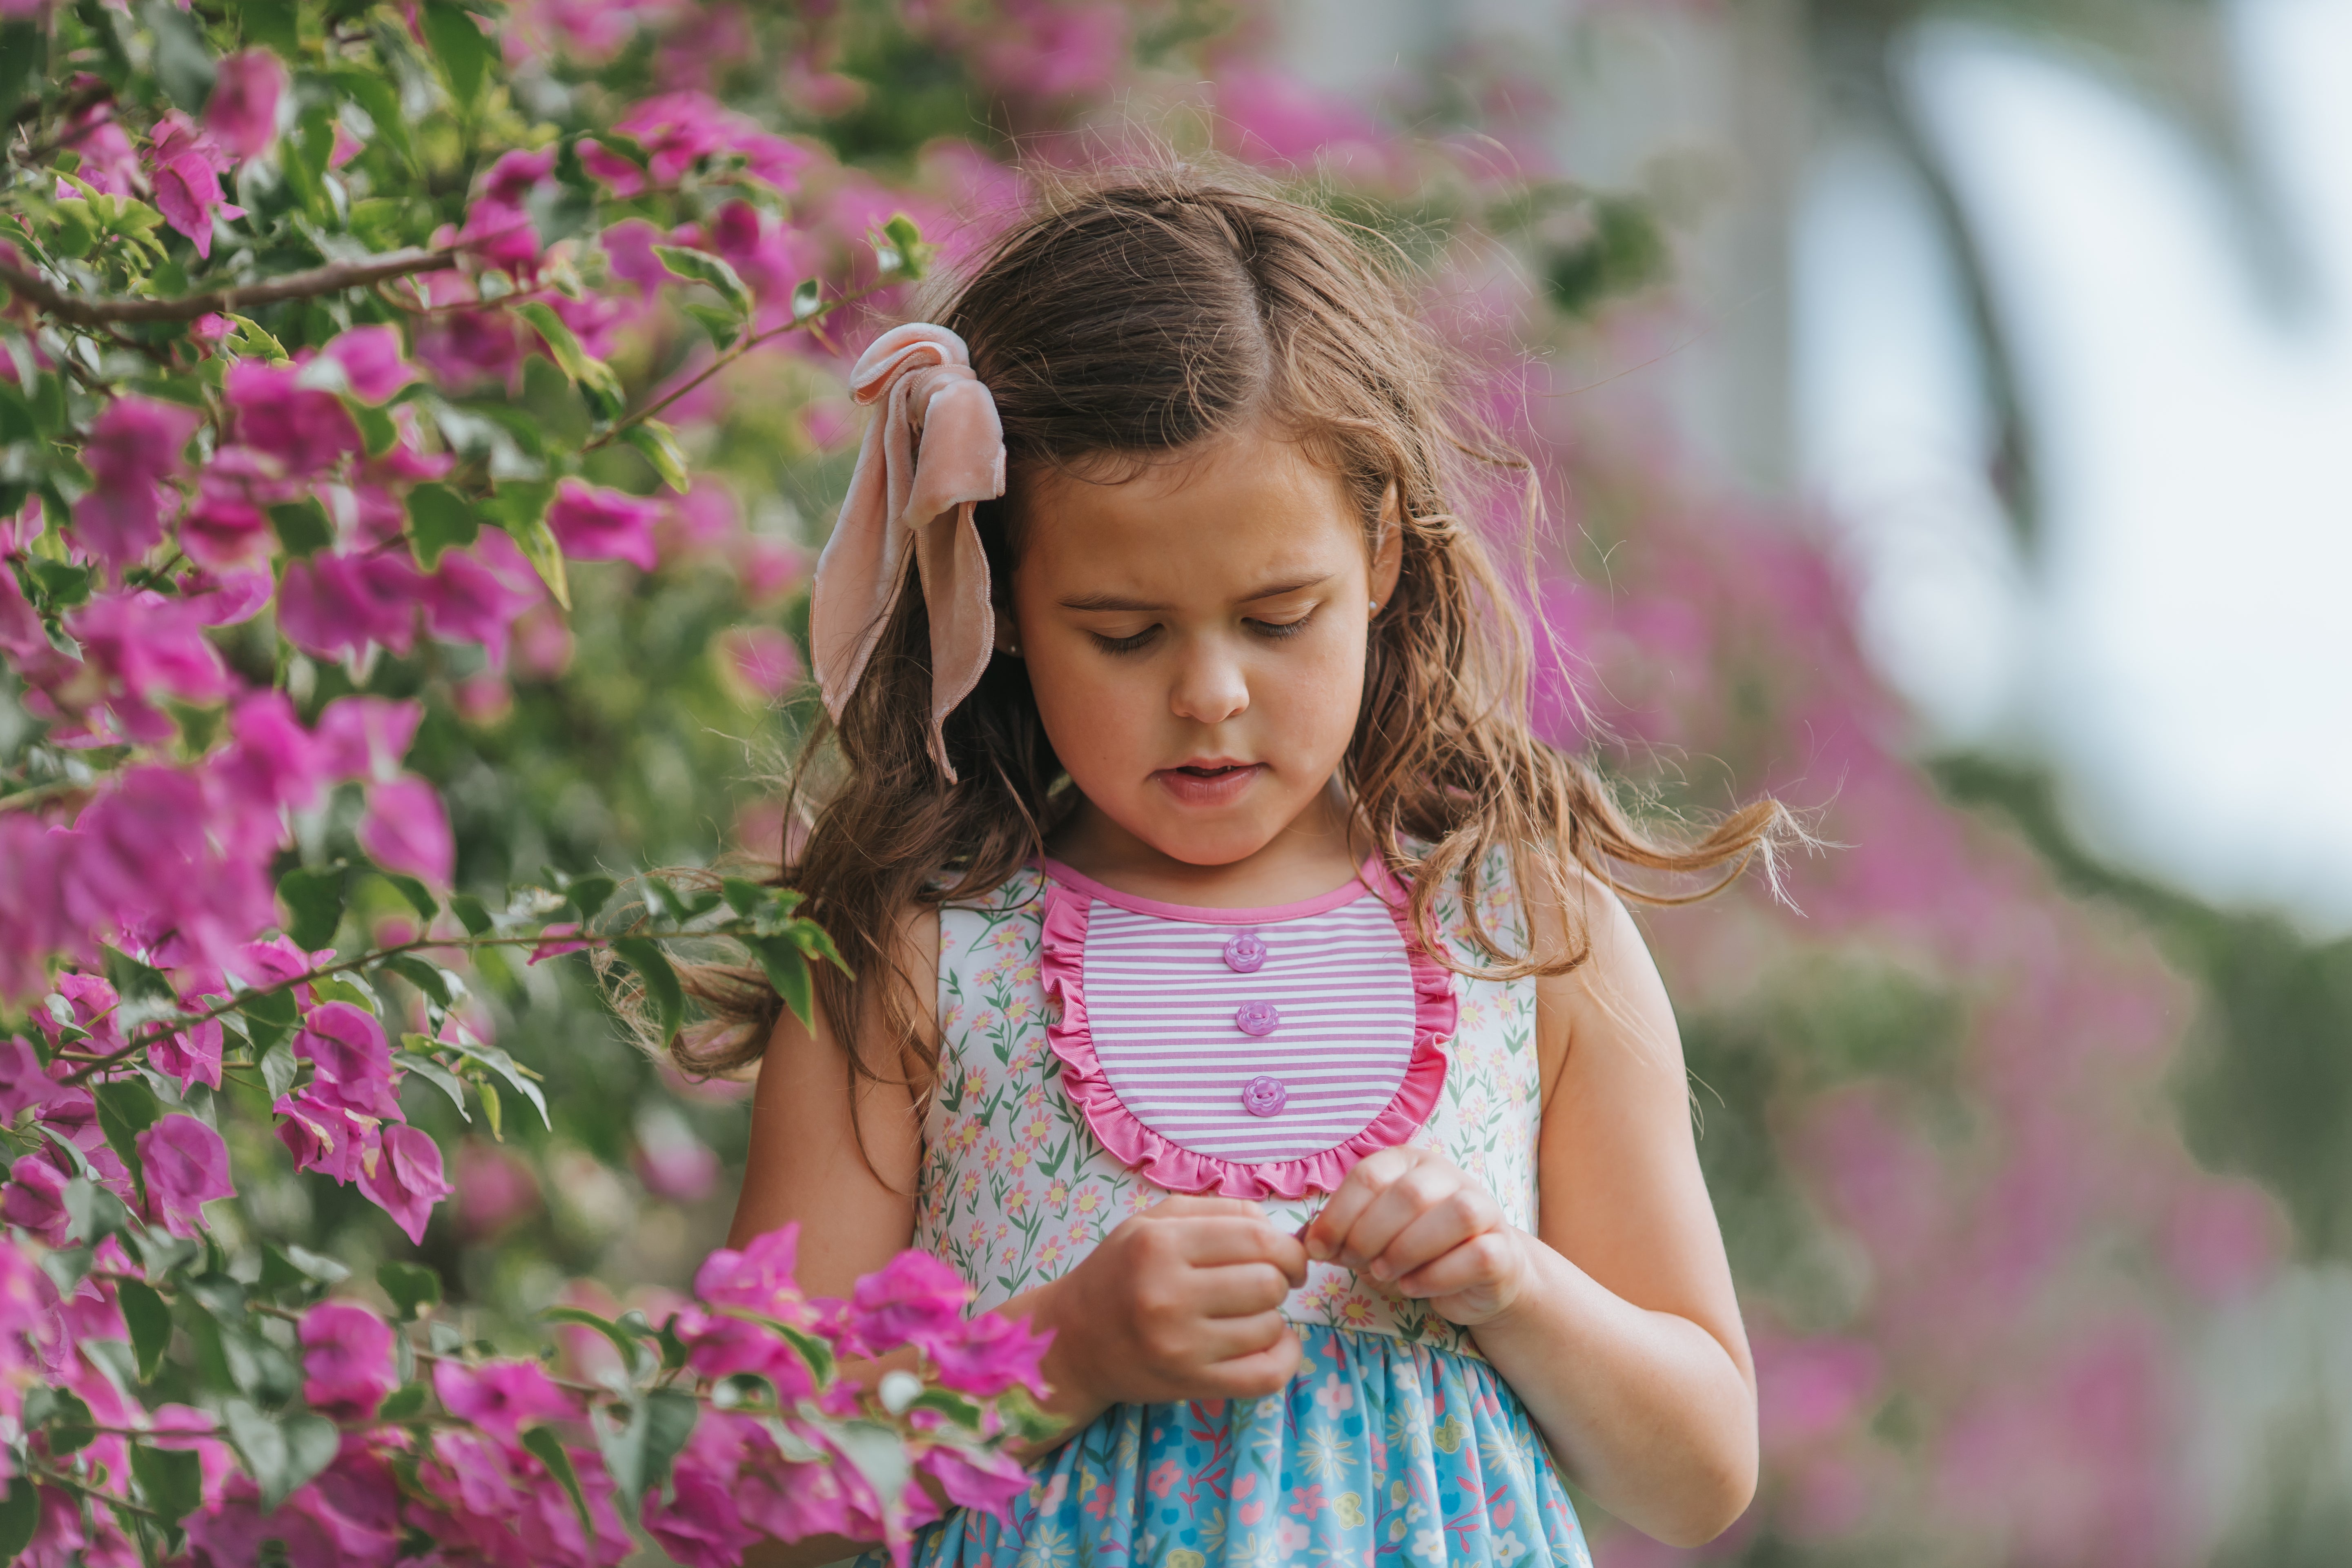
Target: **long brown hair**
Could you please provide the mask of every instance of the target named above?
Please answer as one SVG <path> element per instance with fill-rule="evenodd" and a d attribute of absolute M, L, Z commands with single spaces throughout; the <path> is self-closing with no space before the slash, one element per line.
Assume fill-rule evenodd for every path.
<path fill-rule="evenodd" d="M 1432 954 L 1452 963 L 1434 933 L 1434 900 L 1453 882 L 1490 962 L 1468 972 L 1498 978 L 1563 973 L 1584 962 L 1590 942 L 1576 922 L 1556 950 L 1509 952 L 1481 921 L 1481 882 L 1499 851 L 1519 885 L 1549 884 L 1564 908 L 1576 904 L 1577 868 L 1645 902 L 1683 901 L 1626 885 L 1622 872 L 1713 873 L 1719 887 L 1792 829 L 1773 801 L 1748 804 L 1686 844 L 1653 837 L 1631 819 L 1591 766 L 1535 739 L 1527 718 L 1531 629 L 1460 506 L 1476 470 L 1513 477 L 1534 507 L 1530 465 L 1466 417 L 1445 353 L 1407 301 L 1405 263 L 1393 247 L 1239 173 L 1181 164 L 1050 186 L 1031 212 L 935 292 L 930 317 L 961 334 L 999 409 L 1013 475 L 1165 461 L 1256 418 L 1269 418 L 1348 481 L 1371 545 L 1401 525 L 1402 571 L 1371 626 L 1361 710 L 1343 766 L 1363 833 L 1412 889 L 1412 920 Z M 1074 801 L 1020 661 L 998 658 L 943 729 L 960 782 L 950 785 L 926 751 L 929 650 L 923 603 L 908 591 L 836 727 L 819 725 L 789 779 L 786 861 L 776 870 L 839 944 L 854 973 L 821 970 L 815 994 L 856 1078 L 904 1075 L 921 1091 L 934 1065 L 921 1046 L 930 979 L 901 973 L 908 911 L 986 892 L 1035 855 Z M 688 982 L 715 1022 L 672 1043 L 682 1067 L 702 1075 L 746 1066 L 763 1053 L 780 1007 L 754 970 L 695 971 Z M 995 582 L 1008 584 L 1021 556 L 1017 510 L 1000 501 L 981 506 L 977 520 Z"/>

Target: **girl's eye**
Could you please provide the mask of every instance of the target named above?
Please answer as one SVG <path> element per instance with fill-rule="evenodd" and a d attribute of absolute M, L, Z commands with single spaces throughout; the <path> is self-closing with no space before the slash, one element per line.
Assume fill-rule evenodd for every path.
<path fill-rule="evenodd" d="M 1109 654 L 1122 654 L 1140 649 L 1160 629 L 1154 625 L 1125 637 L 1112 637 L 1097 632 L 1089 634 L 1099 649 Z"/>
<path fill-rule="evenodd" d="M 1255 635 L 1272 640 L 1277 640 L 1297 636 L 1306 628 L 1312 616 L 1311 612 L 1288 622 L 1272 622 L 1255 619 L 1245 622 Z"/>

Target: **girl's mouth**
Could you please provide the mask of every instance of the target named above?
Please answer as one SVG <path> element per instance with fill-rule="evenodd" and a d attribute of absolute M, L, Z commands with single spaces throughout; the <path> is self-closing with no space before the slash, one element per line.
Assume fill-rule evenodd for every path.
<path fill-rule="evenodd" d="M 1221 805 L 1235 800 L 1265 768 L 1263 763 L 1220 763 L 1213 764 L 1192 764 L 1157 771 L 1152 776 L 1178 801 L 1190 805 Z"/>

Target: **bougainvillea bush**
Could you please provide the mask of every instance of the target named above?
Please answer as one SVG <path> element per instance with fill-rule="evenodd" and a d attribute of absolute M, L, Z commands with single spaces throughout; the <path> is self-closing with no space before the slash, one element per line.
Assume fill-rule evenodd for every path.
<path fill-rule="evenodd" d="M 928 247 L 902 212 L 858 214 L 827 238 L 779 218 L 817 154 L 689 87 L 628 97 L 509 74 L 509 17 L 430 0 L 420 5 L 7 5 L 4 100 L 16 105 L 0 234 L 0 636 L 14 727 L 0 804 L 0 1106 L 10 1164 L 0 1197 L 0 1551 L 38 1562 L 251 1563 L 272 1540 L 295 1562 L 619 1562 L 645 1533 L 681 1563 L 734 1562 L 759 1537 L 840 1533 L 898 1545 L 945 1500 L 995 1508 L 1026 1480 L 1004 1446 L 1032 1428 L 1040 1341 L 994 1317 L 966 1319 L 967 1289 L 940 1263 L 909 1253 L 841 1301 L 809 1300 L 793 1284 L 790 1231 L 711 1254 L 659 1316 L 559 1305 L 539 1315 L 578 1339 L 557 1369 L 468 1335 L 429 1265 L 388 1256 L 362 1299 L 344 1263 L 242 1194 L 292 1169 L 373 1207 L 415 1245 L 454 1185 L 420 1102 L 488 1131 L 551 1117 L 542 1073 L 504 1050 L 477 990 L 583 947 L 606 948 L 660 1035 L 688 1022 L 663 938 L 729 941 L 806 1015 L 809 963 L 838 961 L 788 893 L 744 878 L 638 879 L 620 909 L 614 876 L 551 868 L 526 885 L 466 888 L 444 793 L 408 764 L 431 710 L 495 723 L 511 668 L 559 662 L 578 563 L 656 574 L 666 558 L 723 557 L 741 594 L 772 594 L 794 569 L 787 548 L 747 535 L 727 493 L 694 481 L 679 427 L 732 364 L 788 337 L 836 354 L 827 326 L 843 306 L 920 276 Z M 790 675 L 791 647 L 772 632 L 732 650 L 736 680 L 770 695 Z M 837 1365 L 910 1347 L 913 1364 L 866 1388 Z M 631 375 L 609 363 L 622 334 L 636 334 Z"/>
<path fill-rule="evenodd" d="M 1757 1506 L 1706 1561 L 2172 1563 L 2202 1552 L 2181 1346 L 2274 1269 L 2278 1219 L 2261 1191 L 2198 1172 L 2164 1100 L 2179 988 L 2137 933 L 2067 904 L 2019 847 L 1961 819 L 1903 755 L 1904 724 L 1859 661 L 1838 576 L 1791 520 L 1724 504 L 1683 475 L 1634 374 L 1687 332 L 1661 279 L 1675 238 L 1639 194 L 1583 190 L 1549 162 L 1551 102 L 1525 50 L 1404 61 L 1384 101 L 1313 92 L 1280 69 L 1268 14 L 1185 0 L 957 0 L 766 6 L 663 0 L 0 0 L 0 103 L 9 107 L 0 308 L 0 1543 L 41 1562 L 252 1561 L 274 1537 L 294 1562 L 614 1560 L 633 1539 L 683 1563 L 734 1562 L 753 1531 L 904 1534 L 934 1503 L 910 1466 L 956 1500 L 1003 1498 L 1037 1348 L 916 1258 L 830 1304 L 792 1291 L 786 1237 L 718 1252 L 746 1128 L 740 1085 L 684 1083 L 608 1019 L 586 949 L 601 949 L 656 1034 L 697 1024 L 661 945 L 681 931 L 748 952 L 792 1001 L 830 950 L 768 879 L 782 834 L 760 776 L 809 714 L 800 657 L 806 567 L 850 464 L 845 367 L 923 268 L 950 260 L 1022 195 L 1024 167 L 1085 165 L 1139 126 L 1252 162 L 1404 248 L 1496 421 L 1539 457 L 1554 530 L 1536 549 L 1553 650 L 1543 721 L 1664 801 L 1705 808 L 1770 786 L 1843 847 L 1792 874 L 1801 914 L 1744 894 L 1654 921 L 1701 1084 L 1702 1144 L 1759 1352 L 1767 1468 Z M 833 1359 L 913 1344 L 915 1372 L 861 1393 L 833 1376 Z M 1035 1150 L 988 1152 L 1008 1190 L 1058 1179 Z M 1680 1558 L 1594 1520 L 1611 1568 Z M 1093 1239 L 1007 1231 L 1008 1251 Z"/>

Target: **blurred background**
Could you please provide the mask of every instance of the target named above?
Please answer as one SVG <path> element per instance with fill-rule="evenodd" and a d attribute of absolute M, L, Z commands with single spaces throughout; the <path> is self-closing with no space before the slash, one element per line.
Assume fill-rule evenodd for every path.
<path fill-rule="evenodd" d="M 2352 1534 L 2352 637 L 2347 420 L 2352 405 L 2352 4 L 2342 0 L 1722 0 L 1716 4 L 1424 0 L 961 0 L 796 6 L 517 0 L 506 47 L 523 70 L 511 112 L 559 121 L 577 93 L 709 89 L 822 152 L 784 217 L 745 240 L 779 274 L 839 273 L 868 225 L 905 209 L 955 254 L 1020 200 L 1019 161 L 1082 165 L 1147 136 L 1243 157 L 1404 246 L 1486 409 L 1542 466 L 1549 512 L 1535 595 L 1562 647 L 1538 696 L 1542 722 L 1663 813 L 1704 813 L 1769 789 L 1839 847 L 1707 905 L 1644 917 L 1684 1019 L 1705 1157 L 1759 1352 L 1768 1470 L 1749 1516 L 1703 1552 L 1671 1552 L 1591 1513 L 1604 1564 L 2340 1564 Z M 687 410 L 702 485 L 675 513 L 660 572 L 581 567 L 573 617 L 524 625 L 504 671 L 395 660 L 352 678 L 435 703 L 415 762 L 446 788 L 467 888 L 778 852 L 766 776 L 798 732 L 805 577 L 855 448 L 842 374 L 873 320 L 832 342 L 751 358 Z M 562 1137 L 516 1114 L 496 1130 L 412 1104 L 454 1150 L 457 1184 L 425 1246 L 482 1334 L 531 1342 L 530 1315 L 557 1297 L 656 1303 L 724 1234 L 749 1124 L 741 1087 L 682 1083 L 605 1020 L 582 958 L 504 965 L 486 956 L 481 1005 L 514 1054 L 545 1072 Z M 257 1222 L 362 1262 L 391 1236 L 380 1215 L 320 1179 L 277 1175 Z M 638 380 L 680 372 L 692 330 L 655 319 L 619 327 L 614 361 Z M 505 369 L 513 401 L 532 407 L 536 363 Z"/>

